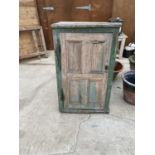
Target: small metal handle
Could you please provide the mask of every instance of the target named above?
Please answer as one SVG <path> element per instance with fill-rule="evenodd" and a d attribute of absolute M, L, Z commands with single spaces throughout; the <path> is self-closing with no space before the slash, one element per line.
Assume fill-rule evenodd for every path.
<path fill-rule="evenodd" d="M 91 11 L 92 7 L 91 9 L 91 4 L 90 4 L 87 6 L 75 7 L 76 9 L 85 10 Z"/>
<path fill-rule="evenodd" d="M 50 6 L 48 7 L 44 7 L 42 8 L 43 10 L 52 11 L 54 10 L 54 7 Z"/>

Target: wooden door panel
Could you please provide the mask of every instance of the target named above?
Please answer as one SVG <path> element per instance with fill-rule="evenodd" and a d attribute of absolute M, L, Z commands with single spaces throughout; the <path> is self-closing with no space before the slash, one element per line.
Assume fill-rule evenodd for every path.
<path fill-rule="evenodd" d="M 73 104 L 76 103 L 80 104 L 81 101 L 80 96 L 80 80 L 70 80 L 69 83 L 69 103 Z"/>
<path fill-rule="evenodd" d="M 78 79 L 76 78 L 68 79 L 68 93 L 69 99 L 66 99 L 67 101 L 65 105 L 66 108 L 85 109 L 95 109 L 93 108 L 99 109 L 103 107 L 104 105 L 105 94 L 106 86 L 106 75 L 101 78 L 103 79 L 98 79 L 98 80 L 90 78 L 90 77 L 87 79 Z"/>
<path fill-rule="evenodd" d="M 61 33 L 60 38 L 61 45 L 61 50 L 62 58 L 61 56 L 62 76 L 62 82 L 64 95 L 65 97 L 64 102 L 64 106 L 70 108 L 82 108 L 86 109 L 99 108 L 103 107 L 103 102 L 104 104 L 106 86 L 108 74 L 107 73 L 104 66 L 109 64 L 109 54 L 112 46 L 108 47 L 112 40 L 112 34 L 98 34 L 96 33 L 92 34 L 70 33 L 64 34 L 66 33 Z"/>
<path fill-rule="evenodd" d="M 68 72 L 73 73 L 81 73 L 81 58 L 82 42 L 80 41 L 70 41 L 68 42 L 67 42 L 68 58 Z"/>
<path fill-rule="evenodd" d="M 88 103 L 93 104 L 93 103 L 98 105 L 99 107 L 99 105 L 103 106 L 104 98 L 104 88 L 105 90 L 104 86 L 103 79 L 99 79 L 101 80 L 90 80 L 89 82 L 89 86 L 88 91 L 89 89 Z"/>
<path fill-rule="evenodd" d="M 69 90 L 68 88 L 69 92 L 69 101 L 68 103 L 70 104 L 66 105 L 73 108 L 77 107 L 76 108 L 84 107 L 82 108 L 86 107 L 85 108 L 88 106 L 88 102 L 87 95 L 88 94 L 87 90 L 88 80 L 84 79 L 75 79 L 77 78 L 69 80 L 69 88 L 68 86 Z"/>
<path fill-rule="evenodd" d="M 105 47 L 104 43 L 96 43 L 96 40 L 91 41 L 86 43 L 85 42 L 83 46 L 82 61 L 82 73 L 97 73 L 101 72 L 100 73 L 104 71 L 104 57 Z"/>
<path fill-rule="evenodd" d="M 48 23 L 47 12 L 42 9 L 45 5 L 45 0 L 36 0 L 37 4 L 37 7 L 40 21 L 41 25 L 42 26 L 45 38 L 45 41 L 47 49 L 51 49 L 49 48 L 53 47 L 53 42 L 50 41 L 52 41 L 52 37 L 50 36 L 49 35 L 49 29 L 48 25 L 50 25 Z"/>
<path fill-rule="evenodd" d="M 67 66 L 65 67 L 69 68 L 70 71 L 80 73 L 81 71 L 83 74 L 92 73 L 97 73 L 101 72 L 101 73 L 105 71 L 105 65 L 106 67 L 109 63 L 109 59 L 110 59 L 109 55 L 110 47 L 112 40 L 112 34 L 103 34 L 105 35 L 99 34 L 91 34 L 87 35 L 83 34 L 73 34 L 69 33 L 65 36 L 64 36 L 66 40 L 66 47 L 63 48 L 66 48 L 68 54 L 66 56 L 68 61 L 66 62 Z M 66 64 L 62 65 L 65 66 L 65 65 Z M 82 68 L 81 66 L 82 64 Z"/>
<path fill-rule="evenodd" d="M 90 0 L 72 0 L 71 2 L 70 15 L 71 21 L 90 21 L 90 11 L 85 9 L 79 8 L 77 7 L 89 6 L 90 2 Z"/>
<path fill-rule="evenodd" d="M 51 5 L 57 8 L 58 7 L 64 7 L 68 6 L 69 7 L 71 3 L 71 0 L 45 0 L 47 5 Z"/>
<path fill-rule="evenodd" d="M 40 21 L 41 24 L 43 28 L 43 33 L 44 31 L 45 38 L 47 49 L 53 49 L 53 41 L 51 28 L 51 24 L 60 21 L 70 21 L 70 10 L 71 6 L 70 0 L 37 0 L 37 5 Z M 53 7 L 54 9 L 55 10 L 50 10 L 42 9 L 47 7 Z"/>
<path fill-rule="evenodd" d="M 104 55 L 103 51 L 104 52 L 103 48 L 103 44 L 102 43 L 100 44 L 91 44 L 92 48 L 91 49 L 91 57 L 92 55 L 91 60 L 92 58 L 91 63 L 91 72 L 101 72 L 105 69 L 102 68 L 104 68 L 103 63 L 103 55 L 104 57 L 103 53 Z"/>
<path fill-rule="evenodd" d="M 113 4 L 113 0 L 90 0 L 90 5 L 91 3 L 92 9 L 90 13 L 91 13 L 90 17 L 91 15 L 91 21 L 106 21 L 110 18 L 112 17 L 112 10 Z"/>
<path fill-rule="evenodd" d="M 37 0 L 38 11 L 40 19 L 41 24 L 43 27 L 46 43 L 48 49 L 53 49 L 53 40 L 51 36 L 52 32 L 51 31 L 50 25 L 59 21 L 107 21 L 112 15 L 112 6 L 113 0 Z M 45 7 L 52 7 L 55 9 L 53 10 L 46 10 L 42 9 Z M 88 6 L 88 8 L 90 7 L 90 11 L 89 9 L 82 9 L 76 7 L 82 7 L 84 6 Z"/>

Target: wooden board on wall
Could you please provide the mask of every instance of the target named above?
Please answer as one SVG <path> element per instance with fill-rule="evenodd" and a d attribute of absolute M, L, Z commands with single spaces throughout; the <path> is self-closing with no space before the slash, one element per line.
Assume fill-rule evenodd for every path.
<path fill-rule="evenodd" d="M 48 49 L 53 49 L 53 44 L 52 33 L 50 25 L 53 23 L 60 21 L 107 21 L 112 15 L 112 8 L 113 0 L 36 0 L 40 19 L 41 26 L 42 25 L 45 36 L 46 44 Z M 48 6 L 53 7 L 53 10 L 44 9 L 42 8 L 50 7 Z"/>
<path fill-rule="evenodd" d="M 24 32 L 20 32 L 19 48 L 19 56 L 20 58 L 25 56 L 36 51 L 34 44 L 34 42 L 32 36 L 31 31 L 27 32 L 26 31 Z"/>
<path fill-rule="evenodd" d="M 91 15 L 91 21 L 108 21 L 108 20 L 112 15 L 113 0 L 91 0 L 90 2 L 92 6 Z"/>
<path fill-rule="evenodd" d="M 109 18 L 114 17 L 118 17 L 118 16 L 125 20 L 124 25 L 124 30 L 125 34 L 127 34 L 128 38 L 126 44 L 135 40 L 135 35 L 134 37 L 135 31 L 135 0 L 64 0 L 36 0 L 41 24 L 43 28 L 45 36 L 46 44 L 48 48 L 49 49 L 53 49 L 53 41 L 51 33 L 51 29 L 50 25 L 53 23 L 60 21 L 107 21 L 108 19 Z M 84 6 L 86 7 L 91 6 L 91 7 L 90 11 L 86 9 L 76 9 L 76 7 L 81 7 Z M 50 6 L 54 7 L 54 10 L 43 10 L 43 7 L 48 7 L 46 6 Z"/>
<path fill-rule="evenodd" d="M 120 17 L 124 20 L 123 29 L 124 33 L 127 34 L 128 37 L 126 43 L 127 44 L 131 42 L 135 41 L 135 0 L 113 0 L 113 5 L 112 16 L 115 17 Z"/>
<path fill-rule="evenodd" d="M 39 25 L 39 19 L 37 9 L 35 0 L 20 0 L 19 3 L 19 26 L 26 26 Z"/>
<path fill-rule="evenodd" d="M 40 25 L 39 18 L 37 10 L 36 1 L 34 0 L 20 0 L 19 3 L 19 24 L 20 28 L 19 39 L 19 57 L 20 59 L 32 57 L 39 55 L 40 55 L 46 52 L 46 48 L 44 45 L 43 41 L 44 41 L 42 33 L 42 29 Z M 43 39 L 40 39 L 41 38 Z"/>
<path fill-rule="evenodd" d="M 20 31 L 19 36 L 20 37 L 19 44 L 19 58 L 21 59 L 28 58 L 40 55 L 45 55 L 47 56 L 46 48 L 44 39 L 43 34 L 42 27 L 40 26 L 34 26 L 32 27 L 20 27 Z"/>

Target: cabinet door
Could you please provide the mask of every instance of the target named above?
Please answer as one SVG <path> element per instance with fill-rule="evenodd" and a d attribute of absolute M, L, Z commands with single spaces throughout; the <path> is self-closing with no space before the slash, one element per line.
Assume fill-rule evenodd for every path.
<path fill-rule="evenodd" d="M 85 109 L 103 109 L 104 105 L 107 85 L 108 75 L 108 67 L 110 58 L 110 54 L 112 41 L 112 34 L 108 33 L 100 34 L 95 33 L 91 34 L 79 33 L 61 33 L 60 37 L 61 45 L 61 50 L 62 54 L 61 56 L 62 78 L 62 84 L 64 96 L 64 108 Z"/>

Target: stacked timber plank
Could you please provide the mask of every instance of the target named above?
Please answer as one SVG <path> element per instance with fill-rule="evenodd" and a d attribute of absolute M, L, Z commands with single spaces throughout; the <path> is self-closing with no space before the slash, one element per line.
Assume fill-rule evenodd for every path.
<path fill-rule="evenodd" d="M 39 23 L 39 21 L 36 4 L 35 0 L 20 0 L 19 3 L 19 58 L 21 59 L 28 58 L 40 55 L 44 55 L 47 54 L 46 49 L 46 47 L 43 33 L 42 28 Z"/>

